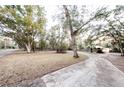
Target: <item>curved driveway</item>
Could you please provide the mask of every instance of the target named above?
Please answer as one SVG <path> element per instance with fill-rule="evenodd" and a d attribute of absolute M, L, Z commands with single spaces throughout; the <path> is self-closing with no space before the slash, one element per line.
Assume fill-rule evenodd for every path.
<path fill-rule="evenodd" d="M 112 64 L 112 63 L 107 60 L 103 58 L 103 56 L 107 56 L 107 54 L 97 54 L 93 55 L 86 53 L 85 54 L 89 56 L 89 59 L 83 62 L 79 63 L 73 65 L 62 69 L 52 73 L 46 75 L 39 79 L 45 83 L 47 87 L 95 87 L 124 87 L 124 73 L 117 68 L 113 65 Z M 40 85 L 40 80 L 39 82 Z M 38 86 L 37 84 L 36 86 Z"/>
<path fill-rule="evenodd" d="M 12 53 L 16 50 L 18 49 L 1 49 L 0 52 L 0 57 L 3 57 L 4 56 Z"/>

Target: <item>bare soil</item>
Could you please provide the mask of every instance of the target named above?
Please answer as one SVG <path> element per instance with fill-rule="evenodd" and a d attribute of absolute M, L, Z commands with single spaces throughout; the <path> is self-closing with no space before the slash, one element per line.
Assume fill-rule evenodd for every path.
<path fill-rule="evenodd" d="M 57 70 L 65 67 L 76 63 L 79 62 L 83 61 L 88 58 L 88 57 L 82 54 L 78 54 L 81 56 L 77 59 L 73 58 L 73 54 L 69 52 L 69 53 L 62 54 L 58 54 L 54 51 L 34 52 L 36 53 L 27 54 L 26 52 L 22 51 L 17 51 L 13 54 L 9 55 L 0 58 L 0 86 L 16 86 L 21 83 L 23 82 L 24 86 L 28 86 L 31 81 L 39 77 L 42 77 L 44 75 Z"/>

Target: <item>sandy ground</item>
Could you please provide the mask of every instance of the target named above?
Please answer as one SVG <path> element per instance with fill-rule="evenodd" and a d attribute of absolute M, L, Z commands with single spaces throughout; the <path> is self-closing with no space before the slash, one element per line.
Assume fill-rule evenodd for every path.
<path fill-rule="evenodd" d="M 62 69 L 52 73 L 46 75 L 40 78 L 39 81 L 40 83 L 40 80 L 44 82 L 47 87 L 124 87 L 124 73 L 117 68 L 109 61 L 105 59 L 106 55 L 108 58 L 108 54 L 90 54 L 86 53 L 90 58 L 87 60 L 83 62 L 78 63 L 68 67 Z M 38 86 L 41 84 L 39 83 L 40 84 L 36 86 Z"/>
<path fill-rule="evenodd" d="M 0 86 L 33 86 L 39 85 L 37 83 L 39 83 L 38 77 L 42 77 L 44 75 L 57 70 L 62 68 L 76 63 L 85 60 L 87 57 L 84 55 L 80 54 L 80 58 L 76 59 L 75 60 L 72 56 L 72 53 L 62 54 L 58 54 L 55 52 L 51 51 L 39 52 L 28 54 L 24 52 L 20 51 L 18 51 L 13 54 L 5 56 L 0 58 Z M 44 83 L 45 82 L 40 82 L 40 85 L 45 86 Z M 35 83 L 33 83 L 34 81 Z M 37 80 L 34 80 L 35 79 Z"/>

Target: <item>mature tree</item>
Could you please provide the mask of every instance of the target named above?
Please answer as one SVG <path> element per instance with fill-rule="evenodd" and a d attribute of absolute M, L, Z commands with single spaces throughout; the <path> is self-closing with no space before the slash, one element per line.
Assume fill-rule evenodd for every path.
<path fill-rule="evenodd" d="M 85 21 L 84 21 L 83 17 L 84 19 L 83 15 L 84 16 L 83 14 L 80 15 L 78 11 L 78 10 L 77 6 L 73 5 L 75 6 L 71 6 L 63 5 L 65 17 L 66 17 L 66 22 L 68 22 L 68 24 L 67 24 L 69 28 L 71 35 L 72 45 L 74 54 L 73 57 L 78 58 L 79 57 L 77 51 L 76 37 L 79 33 L 80 34 L 81 31 L 86 31 L 87 29 L 86 25 L 90 23 L 92 21 L 97 17 L 101 15 L 98 15 L 105 9 L 103 8 L 102 8 L 98 10 L 94 13 L 93 14 L 92 16 L 89 16 L 89 19 Z M 82 10 L 84 11 L 86 9 Z M 84 13 L 86 12 L 84 12 L 82 12 Z"/>
<path fill-rule="evenodd" d="M 17 44 L 21 47 L 25 48 L 29 54 L 30 53 L 32 48 L 34 51 L 34 45 L 36 37 L 44 30 L 45 19 L 44 15 L 44 11 L 43 7 L 39 6 L 23 5 L 25 6 L 15 5 L 8 5 L 6 6 L 1 6 L 0 9 L 0 24 L 4 25 L 4 29 L 5 28 L 7 29 L 3 31 L 4 35 L 8 36 L 12 38 L 13 37 Z"/>
<path fill-rule="evenodd" d="M 57 25 L 54 26 L 53 25 L 47 34 L 49 45 L 50 49 L 55 50 L 56 50 L 57 42 L 57 34 L 55 33 L 57 33 L 59 29 Z"/>
<path fill-rule="evenodd" d="M 53 50 L 57 50 L 58 54 L 59 53 L 65 52 L 66 48 L 65 38 L 66 39 L 67 39 L 66 34 L 66 32 L 64 32 L 62 27 L 59 25 L 56 25 L 52 26 L 47 35 L 50 48 Z"/>
<path fill-rule="evenodd" d="M 116 7 L 115 9 L 107 10 L 107 8 L 105 9 L 103 13 L 102 12 L 98 18 L 97 16 L 97 19 L 104 20 L 104 22 L 106 22 L 103 26 L 100 25 L 97 27 L 101 26 L 100 30 L 99 28 L 99 32 L 102 34 L 103 32 L 103 36 L 108 36 L 112 38 L 113 38 L 115 46 L 116 44 L 117 46 L 117 48 L 121 51 L 121 55 L 123 55 L 124 57 L 124 26 L 123 22 L 124 18 L 123 19 L 124 10 L 124 6 L 116 6 Z"/>
<path fill-rule="evenodd" d="M 47 41 L 48 39 L 46 32 L 45 31 L 41 33 L 39 38 L 40 38 L 38 42 L 36 43 L 38 43 L 37 48 L 41 49 L 39 50 L 47 49 L 48 47 Z"/>

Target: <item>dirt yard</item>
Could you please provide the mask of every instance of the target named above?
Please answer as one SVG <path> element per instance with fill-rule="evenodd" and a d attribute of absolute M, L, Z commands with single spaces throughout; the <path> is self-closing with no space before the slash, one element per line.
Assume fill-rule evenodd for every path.
<path fill-rule="evenodd" d="M 55 53 L 57 52 L 51 51 L 39 52 L 28 54 L 24 52 L 20 51 L 18 51 L 13 54 L 5 56 L 0 58 L 0 86 L 15 86 L 19 84 L 20 83 L 24 82 L 24 84 L 27 84 L 33 80 L 39 77 L 41 77 L 46 74 L 62 68 L 76 63 L 84 60 L 88 57 L 82 54 L 78 54 L 80 55 L 80 58 L 76 59 L 74 59 L 72 53 L 60 54 Z"/>

